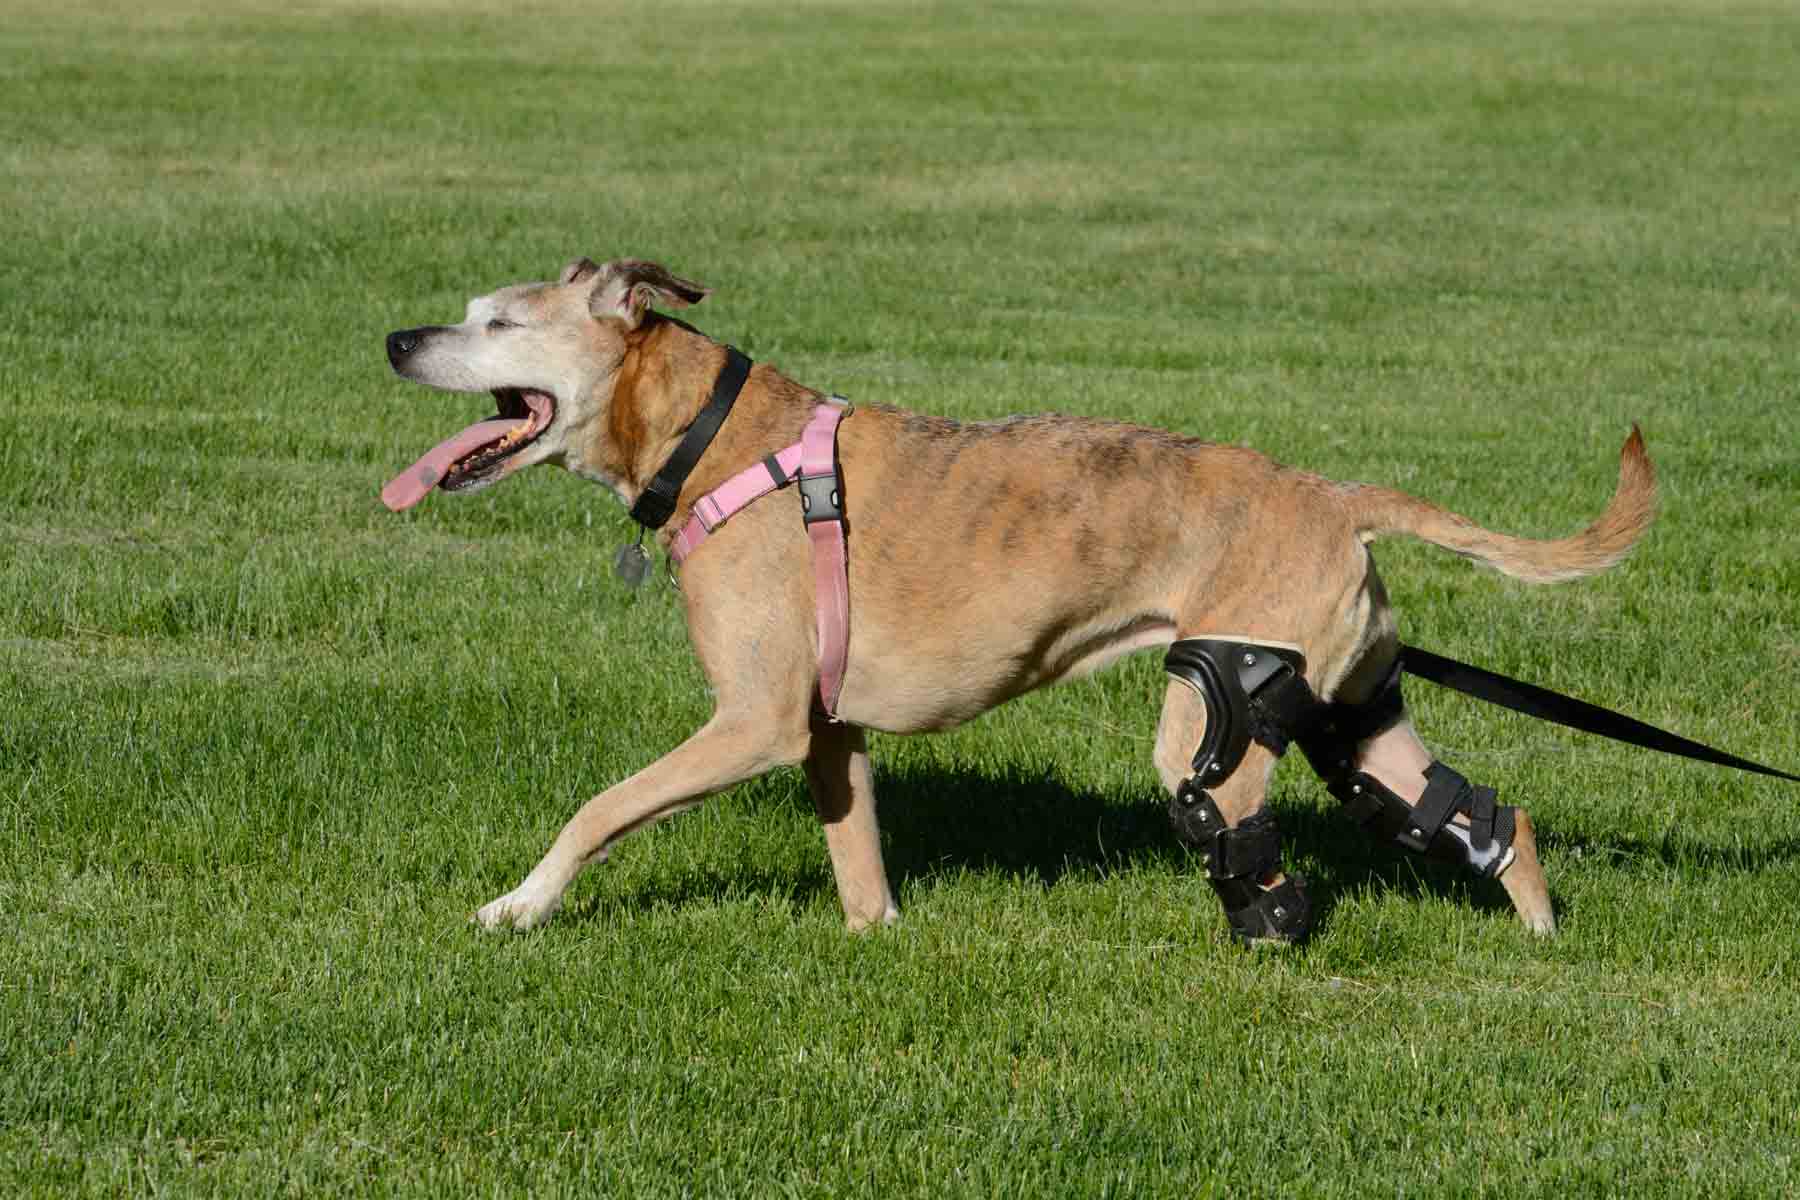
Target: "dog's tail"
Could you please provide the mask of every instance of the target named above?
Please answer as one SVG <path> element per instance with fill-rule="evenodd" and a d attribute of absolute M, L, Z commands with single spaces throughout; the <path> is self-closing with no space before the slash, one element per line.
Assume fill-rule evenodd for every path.
<path fill-rule="evenodd" d="M 1533 540 L 1490 531 L 1465 518 L 1397 490 L 1371 485 L 1349 485 L 1348 504 L 1359 533 L 1365 542 L 1386 534 L 1407 534 L 1481 562 L 1517 579 L 1540 584 L 1560 582 L 1596 574 L 1621 561 L 1655 518 L 1656 490 L 1655 474 L 1638 427 L 1634 424 L 1621 452 L 1618 484 L 1609 504 L 1596 521 L 1580 534 L 1556 540 Z"/>

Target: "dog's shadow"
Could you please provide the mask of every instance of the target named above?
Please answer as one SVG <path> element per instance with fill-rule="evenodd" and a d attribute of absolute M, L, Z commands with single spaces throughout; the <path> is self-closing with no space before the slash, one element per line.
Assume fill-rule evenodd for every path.
<path fill-rule="evenodd" d="M 1213 904 L 1198 855 L 1176 840 L 1167 817 L 1167 798 L 1158 787 L 1137 802 L 1068 786 L 1054 775 L 1002 768 L 999 772 L 876 766 L 875 782 L 885 864 L 897 892 L 962 873 L 997 874 L 1047 889 L 1068 875 L 1099 875 L 1143 868 L 1191 875 L 1197 903 Z M 1499 883 L 1371 841 L 1340 814 L 1335 804 L 1291 782 L 1271 790 L 1270 806 L 1282 829 L 1285 860 L 1306 875 L 1319 926 L 1328 927 L 1332 905 L 1341 897 L 1365 888 L 1411 897 L 1435 897 L 1501 914 L 1512 908 Z M 1674 839 L 1588 838 L 1539 830 L 1540 849 L 1652 861 L 1706 873 L 1760 868 L 1800 858 L 1800 842 L 1789 839 L 1763 846 L 1722 846 Z M 634 903 L 655 900 L 678 904 L 731 894 L 780 895 L 804 905 L 836 890 L 823 853 L 816 869 L 736 864 L 727 874 L 640 889 Z M 792 793 L 793 800 L 807 805 L 803 786 Z"/>
<path fill-rule="evenodd" d="M 1006 773 L 999 776 L 936 770 L 876 770 L 876 790 L 890 880 L 899 888 L 962 871 L 1001 873 L 1048 888 L 1069 873 L 1097 874 L 1144 867 L 1185 871 L 1210 905 L 1205 872 L 1197 854 L 1177 841 L 1169 823 L 1166 796 L 1158 789 L 1136 804 L 1068 786 L 1053 776 Z M 1297 793 L 1271 793 L 1270 804 L 1281 828 L 1287 862 L 1305 873 L 1318 919 L 1326 923 L 1334 898 L 1367 884 L 1404 894 L 1452 897 L 1484 910 L 1510 911 L 1510 903 L 1499 885 L 1472 879 L 1463 871 L 1372 843 L 1331 807 L 1317 807 Z"/>

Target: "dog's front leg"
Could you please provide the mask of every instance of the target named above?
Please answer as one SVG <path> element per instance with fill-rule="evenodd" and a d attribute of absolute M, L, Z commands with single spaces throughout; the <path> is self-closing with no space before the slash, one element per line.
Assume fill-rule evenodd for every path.
<path fill-rule="evenodd" d="M 814 728 L 811 750 L 805 762 L 805 771 L 818 816 L 823 826 L 847 926 L 853 932 L 898 919 L 898 912 L 888 886 L 881 849 L 872 776 L 864 731 L 859 726 L 821 724 Z"/>
<path fill-rule="evenodd" d="M 548 852 L 517 888 L 482 907 L 473 919 L 488 928 L 528 929 L 550 918 L 560 907 L 564 892 L 585 864 L 604 857 L 611 844 L 623 835 L 694 805 L 709 794 L 773 768 L 798 762 L 807 752 L 807 735 L 785 736 L 766 720 L 727 717 L 720 713 L 672 752 L 590 800 L 563 829 Z"/>

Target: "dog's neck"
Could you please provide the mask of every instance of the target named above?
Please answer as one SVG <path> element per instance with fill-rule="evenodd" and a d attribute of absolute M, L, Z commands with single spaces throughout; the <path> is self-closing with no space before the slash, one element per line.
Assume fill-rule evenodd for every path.
<path fill-rule="evenodd" d="M 629 508 L 675 449 L 708 400 L 726 359 L 726 347 L 682 322 L 654 313 L 629 339 L 615 382 L 604 439 L 618 479 L 617 492 Z M 664 533 L 681 527 L 694 501 L 741 469 L 796 440 L 819 394 L 794 383 L 768 364 L 754 366 L 730 414 L 682 488 L 675 514 L 664 527 Z"/>

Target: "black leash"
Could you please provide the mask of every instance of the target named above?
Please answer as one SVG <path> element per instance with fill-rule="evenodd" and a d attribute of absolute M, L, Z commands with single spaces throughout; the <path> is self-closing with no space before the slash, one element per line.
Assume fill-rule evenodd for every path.
<path fill-rule="evenodd" d="M 700 411 L 673 453 L 652 478 L 630 510 L 630 516 L 640 527 L 636 542 L 621 546 L 614 559 L 615 574 L 631 588 L 640 585 L 648 574 L 649 556 L 642 543 L 645 531 L 661 528 L 674 513 L 681 488 L 728 416 L 753 365 L 751 360 L 734 347 L 726 346 L 727 360 L 715 381 L 708 403 Z"/>
<path fill-rule="evenodd" d="M 1800 783 L 1800 776 L 1777 770 L 1679 736 L 1611 710 L 1414 647 L 1402 645 L 1400 663 L 1404 671 L 1437 684 L 1520 713 L 1643 748 Z"/>

